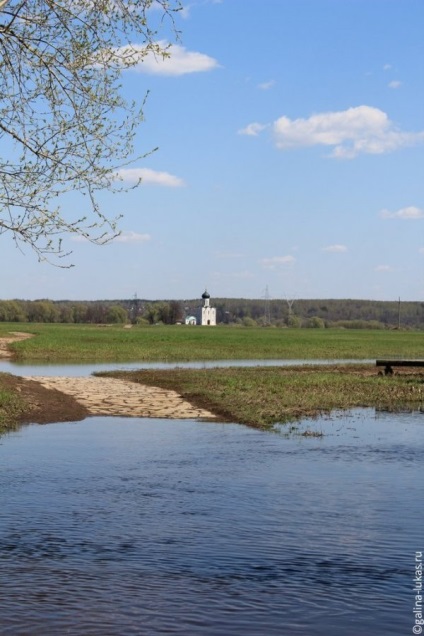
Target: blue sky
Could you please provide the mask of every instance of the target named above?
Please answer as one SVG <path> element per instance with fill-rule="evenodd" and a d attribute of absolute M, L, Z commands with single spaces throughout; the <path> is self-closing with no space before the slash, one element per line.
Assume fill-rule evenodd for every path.
<path fill-rule="evenodd" d="M 144 121 L 137 136 L 136 151 L 143 154 L 156 146 L 160 149 L 120 175 L 128 182 L 142 175 L 143 186 L 126 194 L 101 196 L 105 211 L 112 216 L 123 213 L 121 238 L 103 248 L 69 239 L 74 269 L 59 269 L 38 261 L 28 248 L 23 255 L 6 235 L 1 237 L 0 258 L 3 273 L 0 298 L 104 299 L 137 297 L 150 299 L 199 297 L 206 286 L 212 296 L 261 298 L 267 287 L 271 298 L 342 298 L 423 300 L 424 296 L 424 39 L 424 3 L 420 0 L 195 0 L 187 3 L 177 22 L 182 36 L 169 61 L 146 60 L 141 67 L 124 73 L 125 95 L 141 101 L 149 89 Z"/>

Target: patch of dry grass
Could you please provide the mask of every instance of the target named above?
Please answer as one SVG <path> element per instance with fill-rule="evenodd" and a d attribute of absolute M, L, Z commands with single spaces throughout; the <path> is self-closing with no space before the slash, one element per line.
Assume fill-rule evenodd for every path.
<path fill-rule="evenodd" d="M 379 374 L 373 365 L 342 365 L 319 367 L 247 367 L 212 369 L 143 370 L 131 372 L 111 372 L 97 375 L 107 375 L 174 390 L 197 406 L 208 409 L 225 421 L 237 422 L 256 427 L 269 427 L 277 423 L 283 423 L 330 412 L 337 409 L 349 409 L 359 407 L 375 407 L 380 409 L 397 410 L 409 405 L 417 408 L 422 405 L 424 393 L 424 374 L 411 370 L 388 377 Z"/>

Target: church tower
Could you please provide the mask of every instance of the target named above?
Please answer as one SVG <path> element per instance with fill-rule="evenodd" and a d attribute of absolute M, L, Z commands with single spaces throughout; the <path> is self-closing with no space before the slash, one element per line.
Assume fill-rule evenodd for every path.
<path fill-rule="evenodd" d="M 216 309 L 210 306 L 210 295 L 206 289 L 202 296 L 203 302 L 203 306 L 201 312 L 201 325 L 206 326 L 216 326 Z"/>

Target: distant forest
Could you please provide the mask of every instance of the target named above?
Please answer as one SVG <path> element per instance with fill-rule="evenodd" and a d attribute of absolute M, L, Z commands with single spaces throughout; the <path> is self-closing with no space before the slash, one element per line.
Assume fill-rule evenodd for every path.
<path fill-rule="evenodd" d="M 217 323 L 251 327 L 258 326 L 304 328 L 368 328 L 383 329 L 387 328 L 416 329 L 424 329 L 424 303 L 408 301 L 380 301 L 344 299 L 314 300 L 298 300 L 292 301 L 280 300 L 215 298 L 211 300 L 211 305 L 217 309 Z M 5 322 L 82 323 L 103 324 L 171 324 L 184 323 L 186 316 L 196 313 L 202 302 L 200 299 L 154 301 L 135 298 L 125 300 L 81 301 L 21 300 L 0 300 L 0 321 Z"/>

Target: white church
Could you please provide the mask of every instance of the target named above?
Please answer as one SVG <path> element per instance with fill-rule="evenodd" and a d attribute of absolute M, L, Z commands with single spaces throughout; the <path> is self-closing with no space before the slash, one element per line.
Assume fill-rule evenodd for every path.
<path fill-rule="evenodd" d="M 203 326 L 216 326 L 216 308 L 210 307 L 210 295 L 206 289 L 202 296 L 203 301 L 203 305 L 196 313 L 198 314 L 195 316 L 187 316 L 185 320 L 185 324 L 190 325 L 195 325 L 199 324 Z"/>

